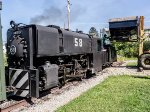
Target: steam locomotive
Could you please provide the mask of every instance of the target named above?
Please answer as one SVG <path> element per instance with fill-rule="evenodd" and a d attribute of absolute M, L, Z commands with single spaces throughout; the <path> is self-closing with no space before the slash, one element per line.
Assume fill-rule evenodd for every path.
<path fill-rule="evenodd" d="M 59 85 L 63 85 L 67 80 L 75 78 L 83 78 L 102 70 L 103 66 L 110 64 L 116 60 L 116 50 L 111 44 L 105 45 L 101 38 L 95 38 L 87 34 L 77 31 L 72 31 L 66 30 L 54 25 L 44 26 L 32 24 L 33 25 L 25 25 L 17 24 L 13 21 L 11 21 L 11 27 L 7 33 L 7 47 L 8 67 L 7 71 L 8 71 L 6 76 L 7 86 L 14 88 L 14 95 L 24 97 L 39 97 L 40 93 L 41 92 Z"/>

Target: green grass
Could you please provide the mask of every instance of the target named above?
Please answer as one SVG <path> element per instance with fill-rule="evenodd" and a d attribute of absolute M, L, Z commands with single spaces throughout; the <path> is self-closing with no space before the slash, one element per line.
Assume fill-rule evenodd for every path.
<path fill-rule="evenodd" d="M 137 60 L 137 58 L 135 57 L 128 58 L 126 57 L 118 56 L 117 61 L 124 61 L 133 60 Z"/>
<path fill-rule="evenodd" d="M 132 66 L 137 66 L 137 61 L 135 62 L 129 62 L 128 61 L 127 66 L 134 67 Z"/>
<path fill-rule="evenodd" d="M 79 97 L 72 101 L 66 105 L 58 109 L 57 112 L 150 112 L 150 77 L 142 77 L 122 76 L 114 76 L 105 80 L 105 81 L 86 92 L 84 93 Z"/>

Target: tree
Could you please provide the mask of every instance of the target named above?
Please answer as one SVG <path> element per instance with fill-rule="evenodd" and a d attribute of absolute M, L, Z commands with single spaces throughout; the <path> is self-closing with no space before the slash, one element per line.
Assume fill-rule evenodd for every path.
<path fill-rule="evenodd" d="M 133 57 L 137 57 L 138 55 L 138 42 L 113 42 L 113 46 L 114 44 L 117 51 L 117 54 L 121 56 L 130 58 Z"/>
<path fill-rule="evenodd" d="M 95 27 L 91 27 L 89 31 L 89 35 L 92 35 L 94 37 L 98 37 L 99 36 L 98 32 Z"/>

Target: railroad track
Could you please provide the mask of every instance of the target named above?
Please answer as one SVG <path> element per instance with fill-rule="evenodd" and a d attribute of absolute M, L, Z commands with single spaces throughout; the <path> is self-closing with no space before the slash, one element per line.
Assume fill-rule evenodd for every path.
<path fill-rule="evenodd" d="M 63 91 L 67 91 L 73 86 L 77 86 L 82 82 L 80 81 L 71 81 L 73 82 L 68 82 L 61 88 L 57 87 L 52 89 L 51 90 L 44 93 L 43 94 L 40 98 L 40 99 L 33 98 L 32 101 L 35 103 L 33 104 L 37 104 L 37 103 L 46 101 L 52 98 L 53 97 L 61 94 L 65 92 Z"/>
<path fill-rule="evenodd" d="M 19 110 L 23 109 L 28 106 L 32 104 L 37 104 L 37 103 L 46 101 L 50 99 L 52 99 L 50 98 L 56 95 L 59 95 L 65 91 L 69 90 L 71 86 L 75 86 L 79 85 L 81 81 L 72 81 L 74 82 L 69 82 L 64 86 L 60 89 L 59 88 L 55 88 L 51 89 L 51 92 L 44 93 L 46 94 L 44 95 L 39 99 L 33 98 L 31 102 L 31 100 L 25 100 L 25 99 L 18 101 L 13 100 L 15 101 L 4 102 L 7 104 L 4 104 L 0 105 L 0 112 L 10 112 L 14 110 L 19 109 Z M 47 96 L 51 95 L 50 96 L 50 97 Z"/>
<path fill-rule="evenodd" d="M 49 91 L 48 91 L 41 96 L 43 97 L 40 97 L 40 99 L 33 98 L 32 101 L 28 101 L 24 99 L 25 100 L 15 101 L 15 100 L 11 102 L 10 100 L 9 103 L 3 106 L 0 106 L 0 112 L 9 112 L 17 109 L 17 107 L 20 111 L 21 110 L 32 104 L 38 104 L 40 102 L 44 102 L 50 99 L 54 96 L 59 95 L 63 93 L 65 92 L 63 91 L 67 91 L 73 86 L 77 86 L 81 84 L 79 83 L 86 81 L 84 80 L 88 80 L 89 79 L 84 79 L 81 81 L 76 81 L 78 80 L 67 82 L 60 90 L 57 86 L 57 88 L 54 88 Z M 122 62 L 120 63 L 116 63 L 112 66 L 119 66 L 123 64 Z"/>
<path fill-rule="evenodd" d="M 25 100 L 20 100 L 22 101 L 18 101 L 16 102 L 11 104 L 7 104 L 6 106 L 0 108 L 0 112 L 9 112 L 13 110 L 19 108 L 20 110 L 22 106 L 23 109 L 23 107 L 28 105 L 29 103 Z"/>

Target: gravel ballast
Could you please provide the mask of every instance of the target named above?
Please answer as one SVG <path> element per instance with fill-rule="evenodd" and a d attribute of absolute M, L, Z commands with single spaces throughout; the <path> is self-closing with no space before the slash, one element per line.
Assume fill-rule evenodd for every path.
<path fill-rule="evenodd" d="M 45 101 L 42 101 L 39 103 L 33 105 L 27 108 L 25 108 L 21 111 L 24 112 L 28 111 L 37 112 L 52 112 L 54 111 L 61 106 L 65 105 L 66 104 L 72 100 L 79 96 L 84 92 L 100 83 L 110 76 L 117 75 L 131 75 L 146 76 L 150 74 L 150 70 L 146 70 L 142 72 L 137 72 L 137 68 L 133 68 L 122 66 L 118 67 L 112 67 L 104 69 L 103 71 L 98 73 L 96 76 L 89 79 L 83 80 L 80 84 L 76 86 L 76 85 L 71 86 L 68 90 L 63 91 L 61 94 L 57 95 L 53 95 L 53 97 L 50 93 L 47 97 L 49 99 Z M 18 111 L 17 109 L 16 111 Z"/>

